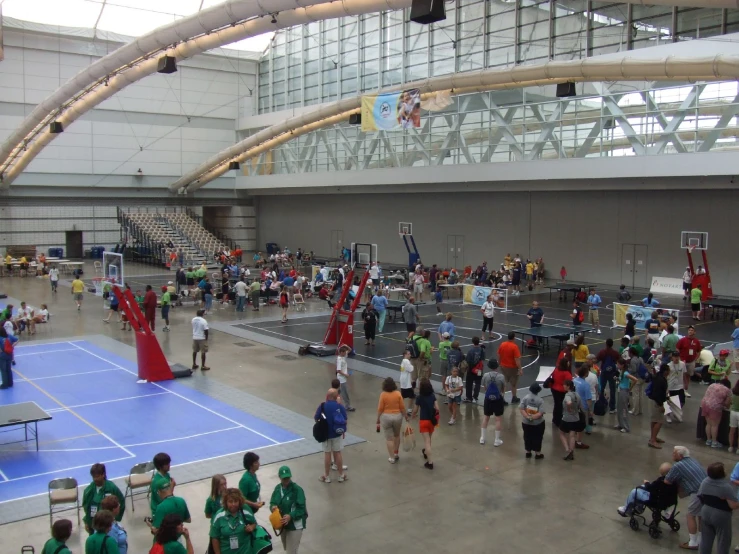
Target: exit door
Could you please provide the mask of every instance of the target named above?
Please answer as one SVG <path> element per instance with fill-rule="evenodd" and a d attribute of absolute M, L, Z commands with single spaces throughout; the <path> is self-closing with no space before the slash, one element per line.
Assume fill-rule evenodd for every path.
<path fill-rule="evenodd" d="M 647 245 L 641 244 L 632 244 L 624 243 L 622 246 L 622 261 L 621 282 L 628 287 L 635 288 L 649 288 L 648 267 L 647 261 L 648 249 Z"/>
<path fill-rule="evenodd" d="M 447 240 L 447 267 L 455 268 L 461 271 L 464 267 L 464 236 L 460 235 L 448 235 Z"/>
<path fill-rule="evenodd" d="M 334 258 L 342 258 L 342 249 L 344 248 L 343 237 L 343 230 L 331 230 L 331 243 L 331 251 L 330 255 Z"/>
<path fill-rule="evenodd" d="M 79 259 L 83 258 L 83 242 L 82 231 L 66 231 L 65 234 L 66 257 L 70 259 Z"/>

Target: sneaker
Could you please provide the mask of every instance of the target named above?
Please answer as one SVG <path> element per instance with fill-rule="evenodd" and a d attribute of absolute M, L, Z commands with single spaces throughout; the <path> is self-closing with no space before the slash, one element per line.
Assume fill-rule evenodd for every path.
<path fill-rule="evenodd" d="M 686 389 L 684 392 L 685 397 L 689 397 L 688 398 L 692 397 L 692 396 Z"/>
<path fill-rule="evenodd" d="M 451 418 L 448 423 L 450 425 L 454 425 L 455 423 L 456 422 L 454 418 Z"/>
<path fill-rule="evenodd" d="M 589 445 L 585 444 L 581 442 L 576 442 L 575 444 L 575 448 L 578 449 L 589 449 Z"/>
<path fill-rule="evenodd" d="M 407 410 L 407 414 L 408 416 L 412 415 L 412 410 L 408 409 L 410 410 Z"/>
<path fill-rule="evenodd" d="M 503 443 L 504 442 L 500 439 L 496 439 L 493 444 L 496 447 L 501 446 Z"/>
<path fill-rule="evenodd" d="M 520 399 L 519 398 L 514 396 L 513 398 L 512 396 L 511 404 L 516 404 L 520 403 Z"/>
<path fill-rule="evenodd" d="M 448 400 L 444 400 L 443 404 L 446 405 L 450 404 L 449 403 L 449 401 Z M 410 411 L 409 412 L 410 414 Z"/>
<path fill-rule="evenodd" d="M 484 445 L 486 442 L 485 438 L 481 437 L 479 442 L 480 442 L 481 445 Z"/>
<path fill-rule="evenodd" d="M 329 477 L 322 475 L 319 477 L 319 481 L 323 482 L 324 483 L 331 483 L 331 481 L 330 477 Z"/>
<path fill-rule="evenodd" d="M 525 458 L 529 459 L 532 458 L 532 453 L 530 452 L 526 452 L 525 454 Z"/>
<path fill-rule="evenodd" d="M 707 440 L 705 444 L 710 447 L 712 446 L 712 442 L 711 440 Z"/>
<path fill-rule="evenodd" d="M 739 374 L 739 370 L 732 370 L 731 373 L 734 374 Z"/>
<path fill-rule="evenodd" d="M 566 461 L 573 461 L 574 459 L 574 453 L 575 452 L 571 451 L 563 458 Z"/>
<path fill-rule="evenodd" d="M 672 423 L 672 419 L 670 415 L 669 414 L 665 416 L 665 419 L 668 424 L 670 424 Z"/>
<path fill-rule="evenodd" d="M 425 462 L 424 465 L 425 468 L 433 471 L 434 467 L 433 463 Z"/>
<path fill-rule="evenodd" d="M 629 431 L 624 428 L 621 428 L 620 431 L 622 433 L 628 433 Z"/>
<path fill-rule="evenodd" d="M 599 328 L 596 332 L 597 334 L 601 334 L 601 330 Z"/>
<path fill-rule="evenodd" d="M 627 517 L 626 508 L 626 506 L 622 506 L 618 508 L 617 509 L 618 514 L 622 516 L 623 517 Z"/>
<path fill-rule="evenodd" d="M 714 441 L 712 445 L 712 448 L 723 448 L 723 445 L 720 443 L 716 441 Z"/>
<path fill-rule="evenodd" d="M 615 414 L 618 412 L 615 409 L 614 410 L 610 410 L 609 413 L 611 414 Z"/>
<path fill-rule="evenodd" d="M 345 409 L 349 412 L 353 412 L 357 410 L 353 407 L 348 407 Z"/>
<path fill-rule="evenodd" d="M 539 459 L 543 459 L 544 457 L 544 455 L 542 454 L 536 454 L 534 457 L 534 459 L 539 460 Z"/>
<path fill-rule="evenodd" d="M 336 464 L 334 463 L 332 463 L 331 468 L 332 470 L 337 471 L 338 471 L 338 468 Z M 343 464 L 342 468 L 344 471 L 348 470 L 348 466 L 344 465 Z"/>
<path fill-rule="evenodd" d="M 395 464 L 396 463 L 396 459 L 394 458 L 388 458 L 388 462 L 391 464 Z"/>
<path fill-rule="evenodd" d="M 348 476 L 349 475 L 343 474 L 339 476 L 338 481 L 340 483 L 341 483 L 348 480 Z"/>

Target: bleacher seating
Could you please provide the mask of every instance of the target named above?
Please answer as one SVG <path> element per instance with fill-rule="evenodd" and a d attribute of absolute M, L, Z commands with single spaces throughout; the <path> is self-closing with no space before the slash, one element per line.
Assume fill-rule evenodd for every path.
<path fill-rule="evenodd" d="M 214 253 L 227 248 L 224 243 L 185 213 L 167 213 L 161 214 L 170 224 L 173 228 L 189 240 L 195 246 L 200 250 L 203 255 L 212 261 Z"/>

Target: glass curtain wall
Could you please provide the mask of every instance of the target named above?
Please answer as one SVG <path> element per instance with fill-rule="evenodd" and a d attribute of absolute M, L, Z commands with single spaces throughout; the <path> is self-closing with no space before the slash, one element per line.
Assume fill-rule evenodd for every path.
<path fill-rule="evenodd" d="M 259 114 L 329 102 L 393 85 L 446 74 L 519 64 L 538 64 L 555 59 L 568 60 L 735 32 L 739 30 L 739 10 L 670 7 L 576 0 L 456 0 L 447 4 L 447 20 L 431 25 L 420 25 L 408 21 L 409 10 L 370 14 L 312 23 L 277 32 L 260 62 L 259 81 Z"/>

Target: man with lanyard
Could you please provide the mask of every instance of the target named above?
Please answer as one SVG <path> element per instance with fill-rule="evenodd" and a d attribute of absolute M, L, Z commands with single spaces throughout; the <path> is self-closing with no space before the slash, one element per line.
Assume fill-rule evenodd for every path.
<path fill-rule="evenodd" d="M 595 327 L 597 335 L 602 333 L 599 327 L 599 314 L 598 309 L 602 302 L 601 298 L 596 292 L 595 288 L 590 288 L 590 294 L 587 299 L 589 310 L 588 317 L 589 315 L 589 323 Z"/>
<path fill-rule="evenodd" d="M 659 335 L 660 337 L 660 322 L 656 311 L 651 313 L 651 318 L 645 321 L 644 327 L 646 331 L 647 338 L 652 338 L 655 344 L 655 348 L 659 349 L 661 345 L 660 344 Z"/>
<path fill-rule="evenodd" d="M 683 376 L 684 388 L 684 393 L 686 397 L 692 397 L 688 392 L 690 378 L 695 372 L 696 361 L 700 354 L 702 349 L 701 343 L 695 336 L 695 330 L 693 326 L 689 326 L 687 335 L 677 341 L 676 348 L 679 353 L 681 360 L 685 363 L 686 371 Z"/>

